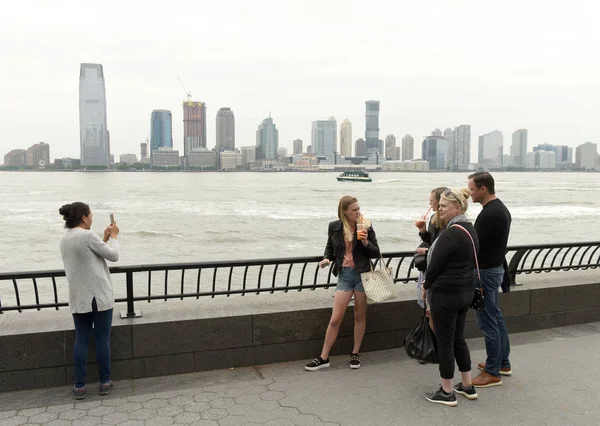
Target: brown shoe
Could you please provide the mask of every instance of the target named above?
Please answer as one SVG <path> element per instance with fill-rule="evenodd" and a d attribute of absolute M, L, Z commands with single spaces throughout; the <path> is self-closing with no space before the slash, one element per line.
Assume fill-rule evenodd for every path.
<path fill-rule="evenodd" d="M 506 376 L 510 376 L 512 375 L 512 371 L 510 367 L 508 368 L 500 368 L 500 374 Z M 482 362 L 478 364 L 478 366 L 479 370 L 484 371 L 485 371 L 485 366 L 487 365 L 483 362 Z"/>
<path fill-rule="evenodd" d="M 477 377 L 472 380 L 472 385 L 477 388 L 482 388 L 502 385 L 502 378 L 494 376 L 490 374 L 483 370 Z"/>

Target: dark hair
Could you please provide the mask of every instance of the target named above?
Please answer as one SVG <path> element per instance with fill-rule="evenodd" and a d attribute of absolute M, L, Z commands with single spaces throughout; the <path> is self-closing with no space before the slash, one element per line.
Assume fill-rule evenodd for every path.
<path fill-rule="evenodd" d="M 83 216 L 88 216 L 90 213 L 90 209 L 88 205 L 84 203 L 80 202 L 75 202 L 71 204 L 66 204 L 62 206 L 59 210 L 59 214 L 62 215 L 65 222 L 65 227 L 70 229 L 76 227 L 82 223 Z"/>
<path fill-rule="evenodd" d="M 469 179 L 473 179 L 474 183 L 477 188 L 486 187 L 488 192 L 493 195 L 495 192 L 495 184 L 494 180 L 492 176 L 489 172 L 477 172 L 468 176 Z"/>

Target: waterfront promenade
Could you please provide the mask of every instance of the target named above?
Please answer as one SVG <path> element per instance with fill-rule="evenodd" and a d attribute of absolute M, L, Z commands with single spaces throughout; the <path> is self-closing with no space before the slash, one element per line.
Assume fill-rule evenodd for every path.
<path fill-rule="evenodd" d="M 363 353 L 361 370 L 349 370 L 346 356 L 333 357 L 332 367 L 318 372 L 305 372 L 301 361 L 153 378 L 119 381 L 109 397 L 99 397 L 91 386 L 87 400 L 74 403 L 68 386 L 0 394 L 0 425 L 46 424 L 55 426 L 74 425 L 118 424 L 132 426 L 183 424 L 223 426 L 228 425 L 463 425 L 467 424 L 510 425 L 600 425 L 600 322 L 511 335 L 513 369 L 514 375 L 503 379 L 503 386 L 478 390 L 478 401 L 469 401 L 459 396 L 459 407 L 451 408 L 428 403 L 421 394 L 431 390 L 440 382 L 436 365 L 422 366 L 407 357 L 403 348 Z M 468 340 L 474 363 L 484 359 L 483 338 Z"/>

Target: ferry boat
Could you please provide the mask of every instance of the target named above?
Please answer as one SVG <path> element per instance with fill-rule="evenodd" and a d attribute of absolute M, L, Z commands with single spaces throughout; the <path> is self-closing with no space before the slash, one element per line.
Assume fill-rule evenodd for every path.
<path fill-rule="evenodd" d="M 360 171 L 346 171 L 337 177 L 338 182 L 339 181 L 345 181 L 368 182 L 372 182 L 372 179 L 370 178 L 368 173 Z"/>

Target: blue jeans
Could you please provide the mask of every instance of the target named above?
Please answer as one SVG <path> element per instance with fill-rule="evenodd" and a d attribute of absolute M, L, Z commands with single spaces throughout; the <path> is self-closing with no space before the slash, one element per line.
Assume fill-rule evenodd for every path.
<path fill-rule="evenodd" d="M 75 385 L 78 389 L 85 387 L 86 381 L 86 370 L 89 346 L 93 328 L 96 347 L 96 355 L 98 366 L 100 379 L 100 383 L 106 383 L 110 382 L 110 337 L 113 310 L 98 312 L 95 297 L 92 302 L 92 312 L 81 314 L 73 314 L 76 334 L 73 356 L 74 362 Z"/>
<path fill-rule="evenodd" d="M 504 275 L 504 269 L 502 265 L 495 268 L 481 269 L 480 272 L 484 293 L 484 310 L 475 312 L 476 321 L 479 329 L 483 334 L 485 342 L 487 357 L 485 371 L 494 376 L 500 376 L 500 368 L 510 368 L 509 353 L 510 355 L 510 347 L 507 329 L 504 317 L 499 307 L 499 289 L 502 283 Z M 480 285 L 477 276 L 477 270 L 474 274 L 476 285 Z"/>
<path fill-rule="evenodd" d="M 347 267 L 342 267 L 340 270 L 336 287 L 336 291 L 350 291 L 363 292 L 365 291 L 362 282 L 361 275 L 358 271 L 353 268 Z"/>

